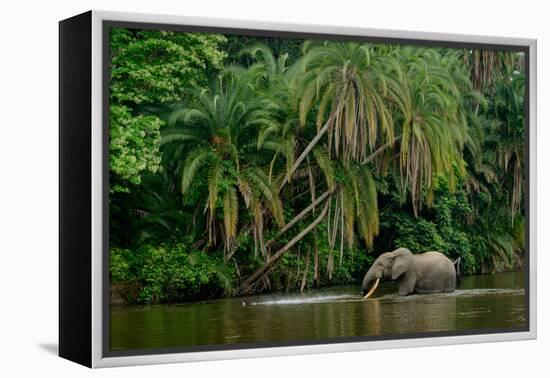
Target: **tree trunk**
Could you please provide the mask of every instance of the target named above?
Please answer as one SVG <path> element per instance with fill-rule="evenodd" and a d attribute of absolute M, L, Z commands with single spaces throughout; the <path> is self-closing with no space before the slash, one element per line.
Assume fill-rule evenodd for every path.
<path fill-rule="evenodd" d="M 301 220 L 318 205 L 329 196 L 333 192 L 329 190 L 324 193 L 320 196 L 312 203 L 296 216 L 280 230 L 276 237 L 266 243 L 265 247 L 267 248 L 283 234 L 287 231 L 294 225 Z"/>
<path fill-rule="evenodd" d="M 316 135 L 311 141 L 298 158 L 294 163 L 291 169 L 287 174 L 281 184 L 279 190 L 281 190 L 284 185 L 288 182 L 296 170 L 302 162 L 319 141 L 328 129 L 331 120 L 330 118 L 323 127 Z"/>
<path fill-rule="evenodd" d="M 401 139 L 401 136 L 396 136 L 398 137 L 393 138 L 393 140 L 383 145 L 376 150 L 361 162 L 362 165 L 369 163 L 386 150 L 387 148 L 392 147 L 395 143 Z"/>
<path fill-rule="evenodd" d="M 315 230 L 314 235 L 315 239 L 314 244 L 314 287 L 317 288 L 319 287 L 320 283 L 319 261 L 319 255 L 318 244 L 316 235 L 317 235 Z"/>
<path fill-rule="evenodd" d="M 251 286 L 260 278 L 268 272 L 283 255 L 302 239 L 323 220 L 327 213 L 328 207 L 328 202 L 324 207 L 320 215 L 310 224 L 290 241 L 269 258 L 263 266 L 259 268 L 247 278 L 243 284 L 238 288 L 237 293 L 242 294 L 250 290 Z"/>
<path fill-rule="evenodd" d="M 307 276 L 309 268 L 310 254 L 310 249 L 311 249 L 308 245 L 308 249 L 306 257 L 306 264 L 305 269 L 303 274 L 301 283 L 300 288 L 300 292 L 303 292 L 307 282 Z"/>
<path fill-rule="evenodd" d="M 235 241 L 224 258 L 224 262 L 226 262 L 230 260 L 231 259 L 238 248 L 240 244 L 236 240 L 243 239 L 242 236 L 247 236 L 252 229 L 252 226 L 250 225 L 243 229 L 239 232 L 239 237 L 237 237 Z"/>

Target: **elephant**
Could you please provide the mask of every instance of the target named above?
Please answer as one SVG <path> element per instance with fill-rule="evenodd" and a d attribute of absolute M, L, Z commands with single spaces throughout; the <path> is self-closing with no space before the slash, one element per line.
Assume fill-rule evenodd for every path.
<path fill-rule="evenodd" d="M 433 251 L 417 254 L 413 254 L 408 248 L 399 248 L 393 251 L 381 254 L 374 262 L 363 278 L 362 289 L 365 300 L 373 294 L 381 280 L 393 280 L 397 282 L 399 286 L 399 295 L 404 296 L 415 293 L 420 294 L 444 292 L 453 292 L 456 286 L 460 281 L 460 257 L 452 261 L 442 253 Z M 368 289 L 373 281 L 374 284 L 369 292 Z"/>

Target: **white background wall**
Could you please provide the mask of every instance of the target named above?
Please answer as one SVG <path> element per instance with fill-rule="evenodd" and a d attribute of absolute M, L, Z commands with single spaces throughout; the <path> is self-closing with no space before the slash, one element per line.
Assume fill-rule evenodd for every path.
<path fill-rule="evenodd" d="M 18 1 L 3 1 L 0 13 L 0 97 L 0 236 L 0 375 L 6 377 L 29 376 L 79 377 L 83 376 L 112 377 L 118 376 L 149 377 L 219 376 L 230 377 L 303 377 L 390 376 L 405 375 L 429 377 L 499 377 L 542 376 L 549 366 L 548 281 L 545 255 L 549 232 L 542 216 L 548 206 L 544 193 L 548 191 L 548 166 L 550 162 L 549 133 L 547 128 L 548 112 L 543 105 L 550 101 L 549 50 L 545 49 L 550 40 L 549 13 L 544 7 L 545 1 L 506 1 L 458 0 L 454 1 L 330 0 L 300 1 L 296 0 L 260 1 L 229 0 L 179 1 L 152 0 L 96 1 Z M 535 38 L 539 39 L 539 89 L 538 93 L 539 163 L 538 201 L 539 269 L 539 341 L 533 341 L 378 351 L 246 360 L 109 369 L 92 371 L 56 357 L 57 331 L 58 158 L 57 107 L 58 21 L 89 9 L 98 9 L 335 25 L 440 32 L 511 36 Z"/>

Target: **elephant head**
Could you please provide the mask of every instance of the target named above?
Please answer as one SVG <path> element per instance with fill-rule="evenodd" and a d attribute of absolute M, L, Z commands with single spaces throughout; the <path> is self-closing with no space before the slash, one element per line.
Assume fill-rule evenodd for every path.
<path fill-rule="evenodd" d="M 362 287 L 365 300 L 372 295 L 378 286 L 380 280 L 396 280 L 409 269 L 413 260 L 413 255 L 411 251 L 405 248 L 399 248 L 391 252 L 386 252 L 380 255 L 374 262 L 364 277 Z M 368 289 L 374 281 L 374 284 L 368 292 Z"/>

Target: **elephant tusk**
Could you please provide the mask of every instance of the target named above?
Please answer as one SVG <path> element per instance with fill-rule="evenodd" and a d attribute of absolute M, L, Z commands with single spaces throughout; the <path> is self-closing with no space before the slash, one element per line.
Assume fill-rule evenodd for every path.
<path fill-rule="evenodd" d="M 378 279 L 377 278 L 374 284 L 370 290 L 363 298 L 363 300 L 367 299 L 374 293 L 378 286 L 380 281 L 379 277 Z"/>

